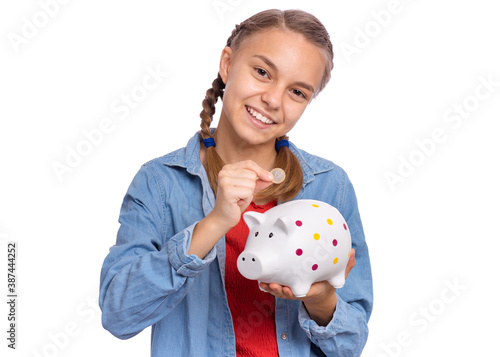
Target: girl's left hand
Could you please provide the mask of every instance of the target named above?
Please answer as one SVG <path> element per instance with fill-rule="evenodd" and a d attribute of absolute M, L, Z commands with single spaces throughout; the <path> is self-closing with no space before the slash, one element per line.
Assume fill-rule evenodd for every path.
<path fill-rule="evenodd" d="M 260 287 L 267 292 L 275 296 L 275 297 L 293 300 L 302 300 L 312 319 L 316 321 L 320 325 L 326 325 L 333 315 L 336 307 L 336 289 L 327 281 L 320 281 L 312 284 L 308 293 L 303 297 L 295 297 L 290 287 L 281 285 L 276 283 L 260 283 Z M 346 267 L 345 276 L 347 280 L 347 276 L 355 265 L 355 250 L 352 249 L 348 263 Z"/>

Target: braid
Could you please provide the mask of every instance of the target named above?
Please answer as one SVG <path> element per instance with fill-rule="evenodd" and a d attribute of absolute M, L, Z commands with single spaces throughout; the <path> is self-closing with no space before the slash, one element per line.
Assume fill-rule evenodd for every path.
<path fill-rule="evenodd" d="M 245 22 L 240 23 L 242 24 L 236 25 L 227 41 L 226 46 L 229 47 L 233 48 L 235 50 L 231 45 L 232 45 L 234 39 L 245 27 Z"/>
<path fill-rule="evenodd" d="M 221 100 L 223 97 L 225 85 L 219 73 L 216 79 L 212 83 L 212 88 L 207 90 L 205 98 L 202 103 L 203 109 L 200 114 L 202 120 L 200 126 L 202 139 L 212 138 L 212 134 L 210 130 L 210 126 L 213 120 L 213 116 L 216 110 L 215 106 L 220 96 Z M 225 164 L 218 154 L 214 146 L 207 148 L 207 153 L 205 169 L 206 170 L 209 182 L 212 189 L 215 193 L 217 192 L 218 174 L 224 165 Z"/>
<path fill-rule="evenodd" d="M 213 116 L 216 110 L 215 107 L 219 97 L 222 99 L 224 93 L 225 85 L 219 72 L 216 79 L 212 83 L 212 87 L 207 90 L 205 98 L 202 103 L 203 109 L 200 114 L 202 120 L 200 126 L 202 139 L 212 138 L 212 134 L 210 130 L 210 126 L 213 120 Z M 225 164 L 216 151 L 215 147 L 212 146 L 207 149 L 206 165 L 205 167 L 210 185 L 215 194 L 217 193 L 218 179 L 218 174 L 219 172 Z M 241 31 L 245 27 L 244 23 L 236 26 L 231 35 L 227 41 L 227 46 L 230 47 L 234 39 Z"/>
<path fill-rule="evenodd" d="M 203 109 L 200 114 L 202 121 L 200 125 L 202 138 L 204 139 L 212 137 L 210 130 L 210 126 L 213 120 L 213 116 L 215 113 L 215 104 L 217 103 L 219 96 L 222 100 L 224 91 L 225 85 L 219 73 L 217 77 L 212 83 L 212 88 L 207 90 L 205 98 L 202 103 Z"/>

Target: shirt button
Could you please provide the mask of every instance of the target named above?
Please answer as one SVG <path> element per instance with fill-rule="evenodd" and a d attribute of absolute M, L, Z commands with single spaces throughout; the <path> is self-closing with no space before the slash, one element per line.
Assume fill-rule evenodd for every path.
<path fill-rule="evenodd" d="M 284 340 L 286 340 L 288 336 L 286 333 L 282 333 L 281 335 L 281 339 Z"/>

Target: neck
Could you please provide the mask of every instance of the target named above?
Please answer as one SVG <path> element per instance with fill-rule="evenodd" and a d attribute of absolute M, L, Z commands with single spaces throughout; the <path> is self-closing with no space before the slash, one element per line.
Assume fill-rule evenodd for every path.
<path fill-rule="evenodd" d="M 230 164 L 246 160 L 251 160 L 255 162 L 264 169 L 269 171 L 274 168 L 275 162 L 277 155 L 274 145 L 274 142 L 265 143 L 257 145 L 252 145 L 242 141 L 235 136 L 225 135 L 221 135 L 218 128 L 214 134 L 214 138 L 216 142 L 216 149 L 218 154 L 225 163 Z"/>

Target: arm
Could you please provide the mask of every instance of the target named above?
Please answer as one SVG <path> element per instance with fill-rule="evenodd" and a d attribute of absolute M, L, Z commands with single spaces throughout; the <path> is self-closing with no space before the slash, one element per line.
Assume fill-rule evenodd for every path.
<path fill-rule="evenodd" d="M 195 277 L 202 273 L 215 258 L 216 252 L 215 244 L 232 226 L 238 223 L 242 212 L 251 201 L 254 192 L 264 186 L 269 185 L 272 178 L 266 178 L 267 172 L 252 162 L 247 161 L 233 165 L 227 165 L 219 178 L 219 193 L 214 208 L 210 214 L 171 237 L 167 237 L 165 224 L 172 217 L 165 217 L 165 192 L 151 168 L 143 166 L 134 179 L 124 199 L 120 215 L 120 225 L 116 245 L 112 247 L 103 264 L 101 273 L 100 302 L 103 326 L 116 336 L 125 339 L 131 337 L 165 317 L 187 294 Z"/>
<path fill-rule="evenodd" d="M 187 293 L 195 277 L 202 272 L 215 257 L 215 248 L 210 251 L 203 260 L 194 255 L 187 255 L 187 249 L 194 228 L 194 224 L 167 240 L 166 233 L 167 229 L 164 205 L 165 193 L 149 166 L 143 166 L 133 180 L 124 199 L 119 218 L 120 224 L 116 244 L 111 249 L 104 261 L 101 273 L 100 296 L 99 302 L 102 310 L 102 322 L 104 327 L 117 337 L 124 339 L 131 337 L 165 317 Z"/>
<path fill-rule="evenodd" d="M 344 287 L 336 291 L 337 301 L 335 311 L 331 320 L 326 326 L 321 326 L 313 320 L 301 303 L 299 310 L 299 323 L 310 339 L 328 356 L 359 356 L 364 348 L 368 335 L 367 323 L 371 314 L 373 303 L 372 278 L 368 248 L 365 239 L 354 189 L 346 174 L 343 172 L 345 183 L 341 198 L 341 203 L 339 210 L 347 221 L 351 234 L 352 246 L 355 251 L 356 264 L 351 271 Z"/>

